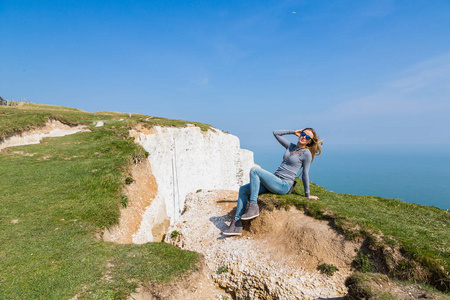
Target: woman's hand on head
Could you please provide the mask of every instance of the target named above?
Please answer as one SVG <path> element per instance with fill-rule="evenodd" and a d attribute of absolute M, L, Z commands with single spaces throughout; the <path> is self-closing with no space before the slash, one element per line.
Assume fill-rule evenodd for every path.
<path fill-rule="evenodd" d="M 300 130 L 295 130 L 294 133 L 296 136 L 300 137 L 300 135 L 303 130 L 304 129 L 298 129 Z"/>
<path fill-rule="evenodd" d="M 309 195 L 308 198 L 313 200 L 317 200 L 320 198 L 317 196 Z"/>

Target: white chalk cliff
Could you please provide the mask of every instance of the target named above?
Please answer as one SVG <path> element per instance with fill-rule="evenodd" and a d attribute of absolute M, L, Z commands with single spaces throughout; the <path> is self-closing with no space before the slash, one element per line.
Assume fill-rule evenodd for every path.
<path fill-rule="evenodd" d="M 241 185 L 249 182 L 249 171 L 254 165 L 253 152 L 241 149 L 238 137 L 213 128 L 205 132 L 198 127 L 192 126 L 181 128 L 171 128 L 155 126 L 151 131 L 143 132 L 132 131 L 131 135 L 135 137 L 138 144 L 142 145 L 145 150 L 149 152 L 148 159 L 158 187 L 157 195 L 150 206 L 145 211 L 139 230 L 133 236 L 133 243 L 143 243 L 153 241 L 152 228 L 163 222 L 165 218 L 169 217 L 171 223 L 175 222 L 180 216 L 183 211 L 186 195 L 199 190 L 211 190 L 220 189 L 237 191 Z"/>

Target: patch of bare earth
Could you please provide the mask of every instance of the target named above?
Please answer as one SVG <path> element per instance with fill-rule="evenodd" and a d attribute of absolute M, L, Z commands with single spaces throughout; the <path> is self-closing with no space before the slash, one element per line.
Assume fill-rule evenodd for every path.
<path fill-rule="evenodd" d="M 139 124 L 134 127 L 134 130 L 130 131 L 130 136 L 135 137 L 135 138 L 139 136 L 139 133 L 142 133 L 147 135 L 150 134 L 154 134 L 158 132 L 152 127 L 153 128 L 149 128 L 151 129 L 145 127 L 141 124 Z"/>
<path fill-rule="evenodd" d="M 125 186 L 123 192 L 128 198 L 128 202 L 127 207 L 122 209 L 119 221 L 119 225 L 111 227 L 103 233 L 103 239 L 106 241 L 110 241 L 123 244 L 132 243 L 133 236 L 138 230 L 141 224 L 144 213 L 146 209 L 152 202 L 156 195 L 158 190 L 156 180 L 152 173 L 150 164 L 147 159 L 141 162 L 141 163 L 133 165 L 130 170 L 130 176 L 134 181 L 130 184 Z M 154 228 L 153 233 L 155 237 L 155 240 L 161 240 L 165 232 L 164 228 Z M 168 220 L 166 226 L 169 226 Z"/>

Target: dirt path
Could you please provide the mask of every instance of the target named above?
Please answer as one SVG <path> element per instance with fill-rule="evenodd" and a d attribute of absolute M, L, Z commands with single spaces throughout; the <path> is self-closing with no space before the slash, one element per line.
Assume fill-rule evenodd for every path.
<path fill-rule="evenodd" d="M 205 273 L 209 280 L 203 283 L 202 289 L 196 286 L 196 294 L 192 294 L 192 299 L 197 299 L 201 293 L 203 299 L 225 299 L 224 290 L 238 299 L 321 299 L 342 297 L 348 292 L 343 282 L 350 273 L 350 265 L 355 255 L 355 249 L 359 249 L 360 245 L 349 242 L 336 232 L 325 222 L 319 221 L 306 216 L 298 210 L 285 211 L 263 212 L 257 219 L 253 220 L 251 226 L 244 224 L 251 231 L 244 230 L 244 235 L 237 237 L 227 237 L 220 234 L 227 227 L 235 211 L 237 193 L 230 191 L 204 191 L 188 195 L 184 212 L 179 221 L 171 226 L 165 240 L 184 249 L 196 251 L 204 255 L 206 264 Z M 319 272 L 317 266 L 323 263 L 333 264 L 340 270 L 330 277 Z M 171 233 L 176 230 L 179 234 L 175 239 Z M 219 285 L 223 290 L 217 290 Z"/>

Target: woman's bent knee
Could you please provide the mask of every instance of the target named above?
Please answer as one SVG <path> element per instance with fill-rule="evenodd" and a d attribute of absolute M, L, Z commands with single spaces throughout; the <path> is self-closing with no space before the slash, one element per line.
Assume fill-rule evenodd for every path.
<path fill-rule="evenodd" d="M 251 168 L 250 171 L 250 175 L 251 173 L 255 173 L 260 169 L 262 169 L 258 166 L 255 166 Z"/>

